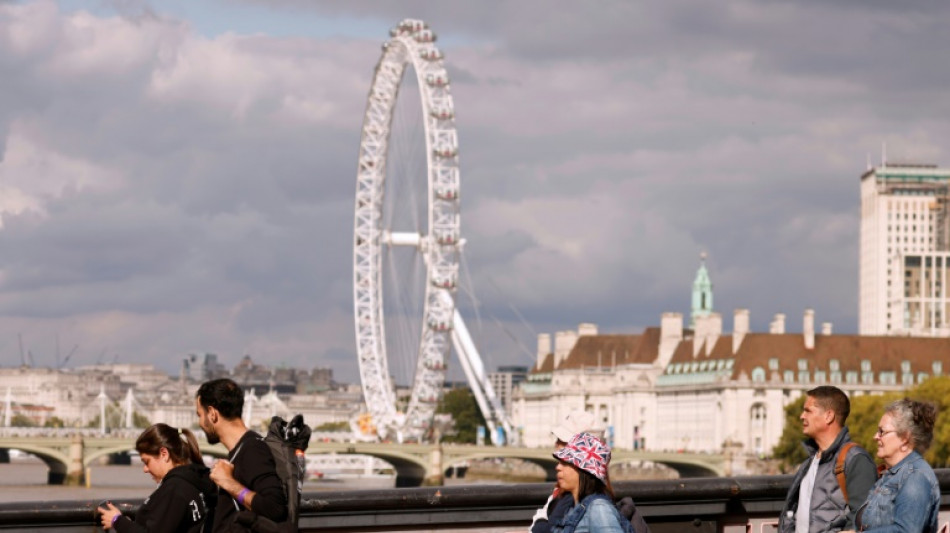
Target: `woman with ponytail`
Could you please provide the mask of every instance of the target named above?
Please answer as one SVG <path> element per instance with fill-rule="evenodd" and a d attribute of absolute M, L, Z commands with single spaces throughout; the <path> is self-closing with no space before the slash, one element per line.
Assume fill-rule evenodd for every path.
<path fill-rule="evenodd" d="M 885 469 L 856 515 L 855 522 L 857 531 L 880 532 L 933 533 L 937 532 L 937 523 L 941 493 L 939 485 L 932 469 L 922 456 L 932 442 L 936 411 L 932 403 L 905 399 L 888 404 L 880 421 L 875 440 L 878 446 L 877 457 L 883 460 Z"/>
<path fill-rule="evenodd" d="M 110 502 L 98 509 L 101 514 L 101 523 L 104 530 L 114 528 L 118 533 L 135 532 L 162 533 L 196 533 L 204 531 L 203 527 L 216 498 L 216 487 L 209 477 L 209 469 L 203 464 L 197 440 L 192 432 L 187 429 L 179 429 L 160 423 L 147 428 L 138 438 L 135 447 L 141 458 L 144 473 L 148 474 L 158 483 L 158 487 L 146 500 L 136 513 L 134 521 L 125 516 Z"/>

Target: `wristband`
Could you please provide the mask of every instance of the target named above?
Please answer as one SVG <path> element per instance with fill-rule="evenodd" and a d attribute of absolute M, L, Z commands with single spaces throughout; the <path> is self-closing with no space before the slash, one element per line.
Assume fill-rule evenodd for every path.
<path fill-rule="evenodd" d="M 110 526 L 113 527 L 114 527 L 117 520 L 122 516 L 120 512 L 119 514 L 117 514 L 112 518 Z"/>
<path fill-rule="evenodd" d="M 246 496 L 250 491 L 248 488 L 243 488 L 238 494 L 236 499 L 240 504 L 244 505 L 245 501 L 244 500 Z"/>

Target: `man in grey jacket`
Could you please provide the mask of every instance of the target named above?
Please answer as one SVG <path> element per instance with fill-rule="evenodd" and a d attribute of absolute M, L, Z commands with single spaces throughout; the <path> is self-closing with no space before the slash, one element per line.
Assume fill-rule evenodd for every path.
<path fill-rule="evenodd" d="M 852 442 L 845 423 L 850 412 L 850 403 L 846 394 L 834 386 L 820 386 L 807 392 L 801 420 L 806 438 L 804 443 L 810 457 L 803 462 L 795 476 L 779 519 L 779 532 L 784 533 L 825 533 L 853 529 L 855 514 L 866 498 L 877 477 L 876 467 L 869 453 Z M 843 464 L 838 458 L 844 452 Z"/>

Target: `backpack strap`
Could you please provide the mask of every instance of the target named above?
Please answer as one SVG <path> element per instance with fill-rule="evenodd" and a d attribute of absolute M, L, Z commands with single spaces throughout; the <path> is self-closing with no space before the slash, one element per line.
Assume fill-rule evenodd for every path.
<path fill-rule="evenodd" d="M 234 459 L 236 459 L 242 448 L 244 443 L 242 441 L 238 446 L 234 454 L 230 458 L 230 460 L 233 464 Z M 229 495 L 235 507 L 236 511 L 240 512 L 242 510 L 240 505 L 234 497 Z"/>
<path fill-rule="evenodd" d="M 834 470 L 835 475 L 846 505 L 848 504 L 849 498 L 846 484 L 845 465 L 847 455 L 851 448 L 858 444 L 854 442 L 846 442 L 841 448 L 838 453 Z"/>

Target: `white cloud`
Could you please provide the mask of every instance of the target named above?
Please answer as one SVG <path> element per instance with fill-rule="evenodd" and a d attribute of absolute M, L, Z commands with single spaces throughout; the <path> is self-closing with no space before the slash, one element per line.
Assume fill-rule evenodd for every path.
<path fill-rule="evenodd" d="M 453 85 L 461 144 L 463 234 L 468 240 L 466 257 L 486 314 L 499 314 L 510 327 L 513 305 L 537 328 L 564 328 L 589 319 L 608 331 L 626 331 L 656 322 L 663 311 L 685 311 L 700 250 L 708 251 L 718 307 L 752 307 L 753 328 L 765 326 L 772 311 L 796 315 L 806 305 L 835 320 L 837 332 L 856 329 L 857 185 L 869 150 L 876 163 L 882 141 L 887 141 L 889 159 L 947 163 L 947 72 L 937 68 L 950 35 L 934 29 L 943 7 L 896 12 L 884 4 L 808 2 L 778 5 L 732 0 L 714 8 L 676 1 L 608 5 L 592 10 L 574 3 L 412 4 L 440 35 Z M 195 350 L 344 366 L 354 373 L 351 310 L 352 213 L 357 147 L 369 84 L 385 35 L 367 40 L 346 21 L 402 17 L 400 7 L 364 2 L 269 2 L 268 9 L 291 9 L 300 17 L 340 16 L 339 35 L 329 38 L 273 37 L 263 32 L 198 35 L 192 21 L 163 16 L 159 2 L 135 15 L 61 11 L 54 1 L 0 3 L 0 213 L 0 324 L 0 351 L 16 355 L 16 330 L 41 338 L 74 336 L 82 346 L 113 346 L 131 359 L 168 358 Z M 229 6 L 223 3 L 215 14 L 227 19 Z M 516 334 L 533 349 L 532 334 Z"/>

